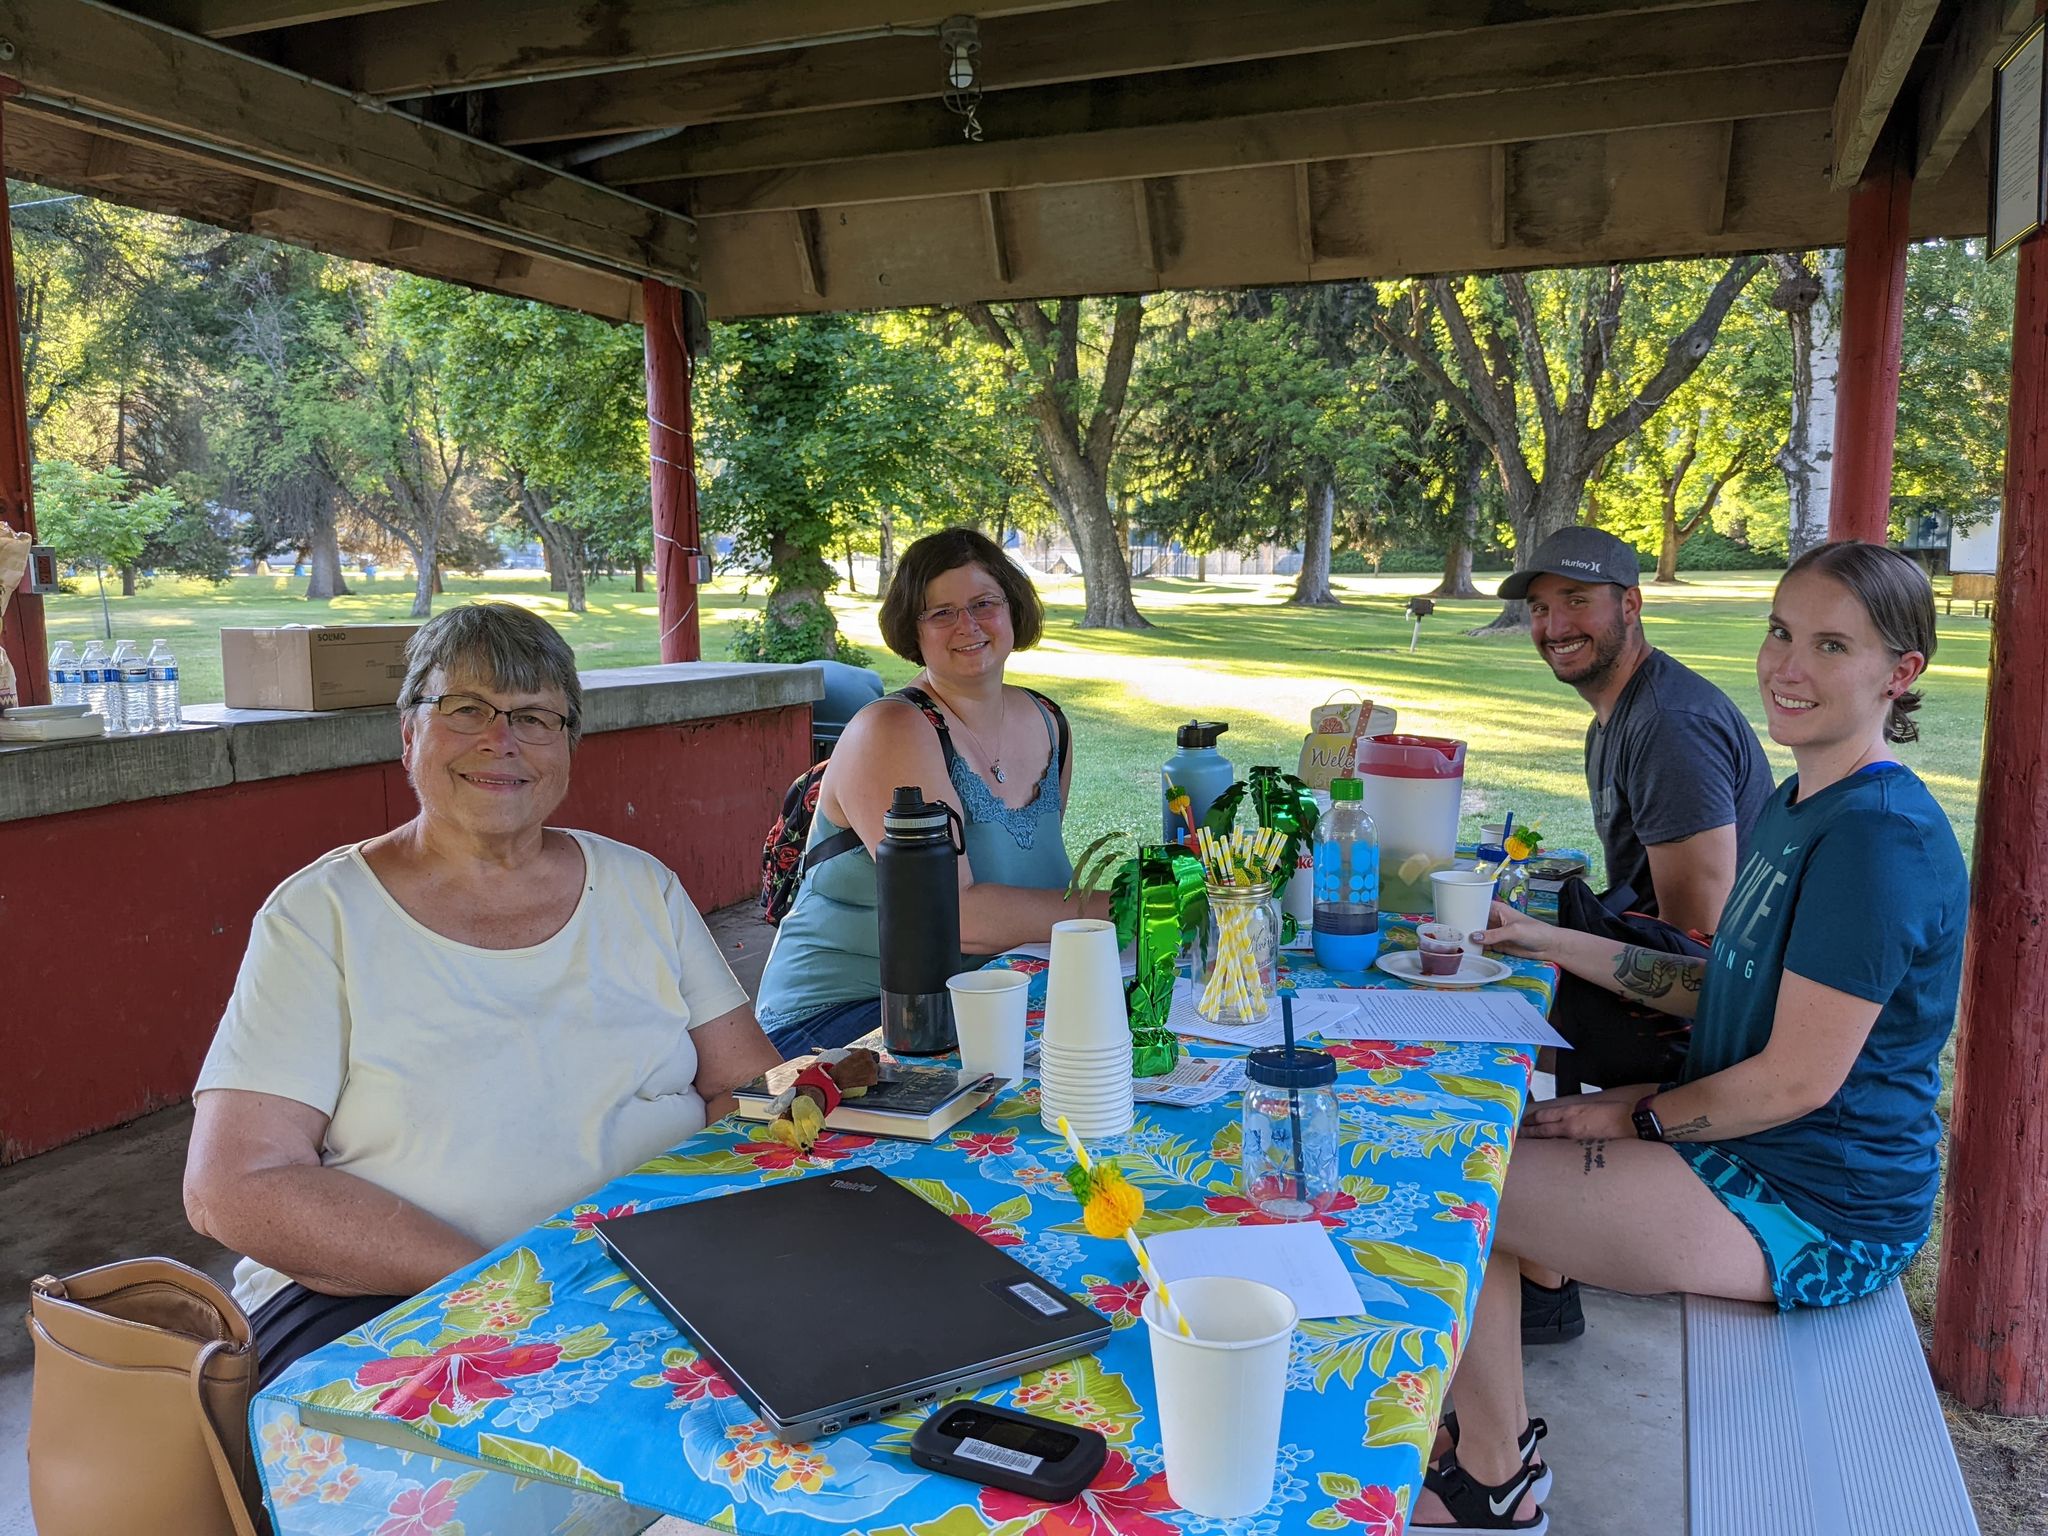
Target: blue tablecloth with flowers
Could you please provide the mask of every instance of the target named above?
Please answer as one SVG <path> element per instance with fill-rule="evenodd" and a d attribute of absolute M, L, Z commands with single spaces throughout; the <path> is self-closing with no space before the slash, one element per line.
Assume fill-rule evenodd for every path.
<path fill-rule="evenodd" d="M 1070 1155 L 1039 1123 L 1035 1086 L 1007 1093 L 932 1146 L 829 1132 L 805 1155 L 768 1139 L 760 1127 L 731 1118 L 598 1192 L 371 1324 L 288 1368 L 254 1403 L 251 1424 L 278 1536 L 597 1536 L 641 1530 L 663 1512 L 744 1536 L 813 1536 L 840 1528 L 885 1536 L 1271 1536 L 1310 1529 L 1398 1536 L 1413 1500 L 1446 1381 L 1466 1331 L 1532 1060 L 1521 1047 L 1344 1042 L 1329 1046 L 1340 1062 L 1342 1193 L 1321 1219 L 1357 1276 L 1363 1315 L 1302 1322 L 1293 1344 L 1275 1497 L 1256 1517 L 1223 1523 L 1177 1509 L 1165 1486 L 1135 1262 L 1125 1246 L 1088 1237 L 1062 1174 Z M 607 1257 L 593 1230 L 604 1219 L 854 1163 L 873 1164 L 1108 1316 L 1115 1328 L 1102 1352 L 985 1389 L 981 1397 L 1100 1429 L 1111 1445 L 1105 1470 L 1075 1502 L 1054 1506 L 917 1469 L 907 1456 L 914 1415 L 812 1444 L 782 1444 Z M 1101 1146 L 1146 1193 L 1145 1231 L 1264 1221 L 1238 1188 L 1239 1106 L 1234 1095 L 1202 1110 L 1141 1106 L 1129 1135 Z M 1295 986 L 1402 985 L 1384 974 L 1328 976 L 1306 956 L 1286 957 Z M 1511 985 L 1547 1011 L 1556 977 L 1547 967 L 1514 961 Z M 1410 928 L 1390 924 L 1390 942 L 1414 944 Z M 1045 963 L 1011 956 L 1000 962 L 1037 972 Z"/>

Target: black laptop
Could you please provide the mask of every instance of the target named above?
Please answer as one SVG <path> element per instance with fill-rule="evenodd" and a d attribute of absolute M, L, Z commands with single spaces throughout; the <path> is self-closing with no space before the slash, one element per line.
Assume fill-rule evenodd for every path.
<path fill-rule="evenodd" d="M 859 1166 L 608 1221 L 596 1228 L 607 1250 L 786 1441 L 814 1439 L 1092 1351 L 1111 1333 L 1106 1320 L 873 1167 Z"/>

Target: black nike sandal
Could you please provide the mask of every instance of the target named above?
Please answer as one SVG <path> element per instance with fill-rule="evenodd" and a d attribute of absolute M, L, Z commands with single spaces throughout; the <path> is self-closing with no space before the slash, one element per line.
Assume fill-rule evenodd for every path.
<path fill-rule="evenodd" d="M 1518 1438 L 1518 1451 L 1525 1466 L 1531 1463 L 1537 1452 L 1538 1442 L 1547 1437 L 1547 1422 L 1540 1418 L 1531 1418 Z M 1536 1468 L 1539 1476 L 1532 1490 L 1539 1503 L 1547 1502 L 1554 1482 L 1550 1465 L 1546 1462 Z M 1459 1439 L 1460 1432 L 1455 1410 L 1444 1413 L 1440 1426 L 1450 1438 L 1454 1454 Z M 1447 1455 L 1443 1460 L 1447 1462 L 1452 1458 Z"/>
<path fill-rule="evenodd" d="M 1448 1523 L 1425 1523 L 1418 1517 L 1411 1520 L 1407 1528 L 1411 1536 L 1497 1536 L 1501 1533 L 1514 1533 L 1518 1536 L 1546 1536 L 1549 1520 L 1539 1501 L 1531 1517 L 1517 1519 L 1516 1509 L 1532 1494 L 1538 1470 L 1525 1464 L 1505 1483 L 1491 1486 L 1478 1483 L 1452 1456 L 1426 1471 L 1424 1486 L 1438 1497 L 1450 1517 Z"/>

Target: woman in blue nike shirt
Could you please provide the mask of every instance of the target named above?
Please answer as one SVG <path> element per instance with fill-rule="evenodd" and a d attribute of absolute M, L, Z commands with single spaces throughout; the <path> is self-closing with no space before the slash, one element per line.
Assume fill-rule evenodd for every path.
<path fill-rule="evenodd" d="M 1891 749 L 1916 737 L 1914 687 L 1936 649 L 1933 593 L 1924 572 L 1902 553 L 1848 540 L 1822 545 L 1796 560 L 1778 586 L 1756 667 L 1770 737 L 1791 750 L 1797 769 L 1765 805 L 1706 960 L 1648 951 L 1546 926 L 1496 904 L 1486 944 L 1555 963 L 1627 997 L 1695 1021 L 1683 1079 L 1534 1104 L 1526 1117 L 1506 1177 L 1493 1252 L 1455 1384 L 1457 1416 L 1447 1418 L 1410 1529 L 1418 1533 L 1545 1532 L 1548 1480 L 1522 1391 L 1519 1262 L 1526 1259 L 1609 1289 L 1640 1293 L 1686 1292 L 1803 1307 L 1843 1304 L 1889 1284 L 1927 1240 L 1938 1182 L 1939 1055 L 1955 1019 L 1968 892 L 1966 867 L 1945 812 Z"/>

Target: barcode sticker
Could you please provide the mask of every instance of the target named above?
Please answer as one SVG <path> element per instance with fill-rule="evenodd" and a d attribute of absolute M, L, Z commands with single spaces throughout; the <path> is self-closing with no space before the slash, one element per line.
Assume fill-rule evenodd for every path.
<path fill-rule="evenodd" d="M 968 1438 L 961 1441 L 955 1453 L 957 1456 L 995 1466 L 1024 1475 L 1031 1475 L 1042 1465 L 1043 1459 L 1026 1453 L 1001 1447 L 978 1439 Z"/>
<path fill-rule="evenodd" d="M 1012 1294 L 1045 1316 L 1058 1316 L 1066 1310 L 1062 1302 L 1056 1299 L 1040 1288 L 1028 1282 L 1018 1282 L 1007 1287 Z"/>

